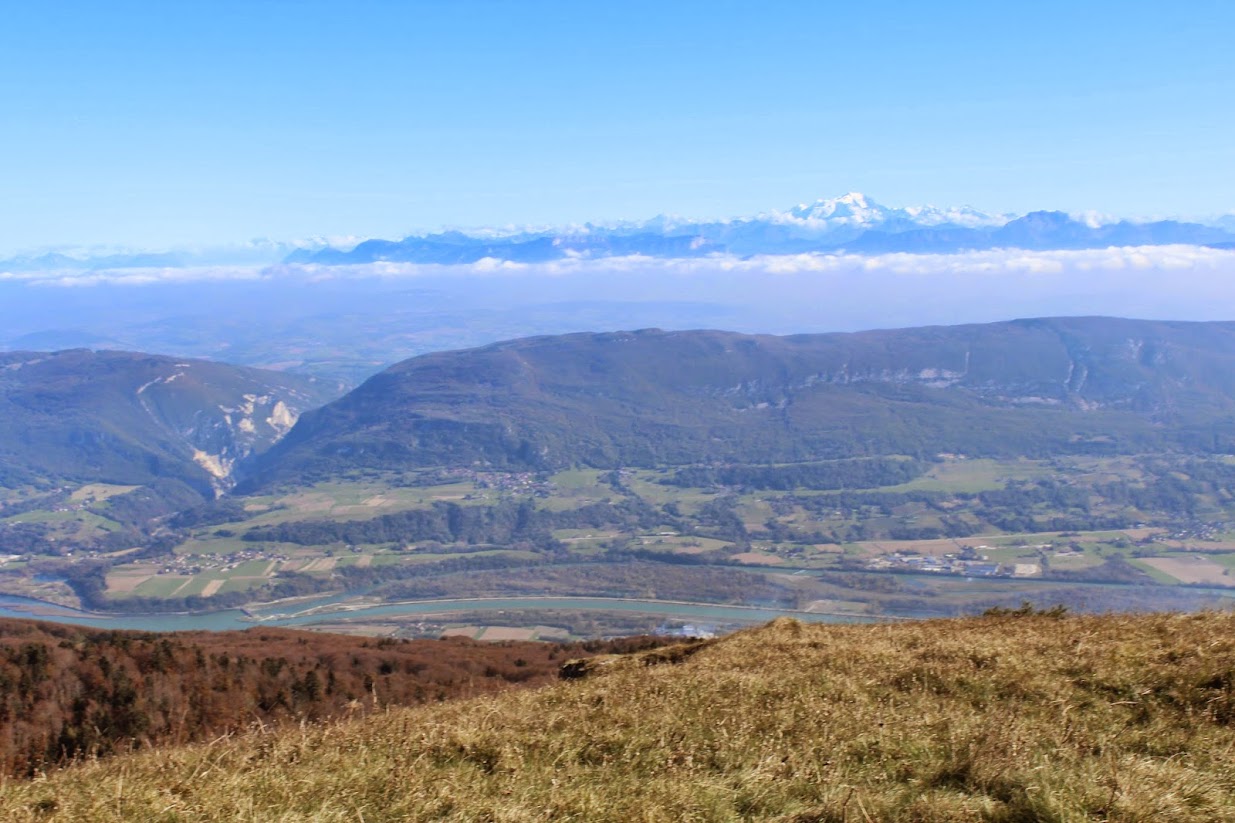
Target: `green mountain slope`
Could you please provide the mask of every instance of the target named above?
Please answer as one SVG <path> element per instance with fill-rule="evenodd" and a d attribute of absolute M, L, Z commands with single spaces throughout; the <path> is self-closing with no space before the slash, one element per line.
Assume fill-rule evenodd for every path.
<path fill-rule="evenodd" d="M 269 447 L 291 428 L 300 413 L 338 395 L 339 385 L 300 376 L 202 361 L 125 352 L 76 349 L 50 353 L 22 352 L 0 353 L 0 486 L 60 480 L 138 484 L 169 478 L 180 480 L 203 492 L 229 487 L 236 463 Z"/>
<path fill-rule="evenodd" d="M 668 332 L 656 330 L 533 338 L 414 358 L 391 367 L 339 400 L 304 416 L 286 438 L 262 458 L 250 485 L 323 476 L 343 469 L 447 465 L 539 468 L 659 465 L 720 461 L 766 463 L 891 453 L 997 455 L 1134 450 L 1171 445 L 1222 451 L 1235 441 L 1235 323 L 1178 323 L 1096 318 L 1064 318 L 963 326 L 780 337 L 710 331 Z"/>

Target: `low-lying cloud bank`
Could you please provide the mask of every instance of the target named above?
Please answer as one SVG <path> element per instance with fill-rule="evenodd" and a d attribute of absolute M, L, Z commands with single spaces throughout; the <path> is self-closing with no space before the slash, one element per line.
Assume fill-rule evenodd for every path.
<path fill-rule="evenodd" d="M 634 274 L 697 277 L 728 275 L 880 274 L 910 276 L 1001 275 L 1038 275 L 1135 272 L 1193 272 L 1198 275 L 1235 272 L 1235 250 L 1183 245 L 1169 245 L 1080 250 L 1031 251 L 1016 249 L 1002 249 L 943 254 L 892 253 L 872 255 L 813 253 L 740 257 L 728 255 L 688 258 L 661 258 L 639 255 L 600 258 L 576 257 L 540 263 L 521 263 L 488 258 L 473 263 L 450 265 L 385 262 L 336 266 L 310 265 L 169 267 L 46 271 L 0 272 L 0 281 L 27 283 L 34 286 L 78 287 L 103 285 L 146 286 L 153 284 L 287 279 L 308 282 L 340 279 L 523 276 L 568 277 Z"/>
<path fill-rule="evenodd" d="M 665 259 L 639 256 L 565 259 L 535 264 L 486 260 L 460 265 L 410 264 L 231 266 L 0 273 L 0 349 L 118 348 L 221 359 L 229 362 L 299 368 L 358 381 L 382 366 L 415 354 L 533 335 L 658 327 L 668 329 L 714 328 L 745 332 L 783 334 L 985 322 L 1029 317 L 1099 315 L 1168 320 L 1235 320 L 1235 250 L 1179 245 L 1068 251 L 988 250 L 954 254 L 813 254 Z"/>

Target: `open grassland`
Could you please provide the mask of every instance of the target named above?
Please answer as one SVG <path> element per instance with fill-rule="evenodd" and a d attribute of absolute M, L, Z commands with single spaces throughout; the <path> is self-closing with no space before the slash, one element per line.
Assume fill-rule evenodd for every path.
<path fill-rule="evenodd" d="M 0 505 L 7 505 L 24 501 L 39 496 L 40 492 L 35 488 L 28 486 L 16 486 L 10 487 L 0 484 Z"/>
<path fill-rule="evenodd" d="M 428 485 L 405 485 L 406 479 L 400 476 L 384 476 L 365 480 L 342 480 L 318 483 L 283 494 L 256 496 L 247 499 L 246 509 L 253 515 L 244 522 L 248 526 L 265 526 L 303 519 L 324 518 L 335 520 L 364 520 L 381 514 L 425 508 L 439 501 L 467 501 L 479 504 L 497 497 L 497 492 L 484 489 L 475 482 L 465 479 Z"/>
<path fill-rule="evenodd" d="M 69 539 L 79 539 L 99 533 L 116 530 L 118 526 L 115 522 L 91 512 L 74 510 L 38 510 L 5 518 L 1 523 L 30 523 L 47 524 L 62 527 L 62 532 Z"/>
<path fill-rule="evenodd" d="M 1029 480 L 1050 475 L 1050 469 L 1045 462 L 1024 459 L 1010 460 L 975 459 L 951 459 L 936 465 L 920 477 L 907 483 L 887 488 L 898 491 L 938 491 L 974 493 L 1004 488 L 1008 480 Z"/>
<path fill-rule="evenodd" d="M 69 500 L 75 503 L 92 503 L 105 501 L 113 497 L 129 493 L 139 488 L 139 486 L 127 485 L 119 485 L 100 483 L 94 483 L 85 485 L 77 489 L 70 495 Z"/>
<path fill-rule="evenodd" d="M 806 625 L 784 620 L 717 641 L 581 664 L 582 681 L 442 706 L 390 711 L 364 720 L 263 733 L 87 764 L 32 782 L 9 782 L 0 793 L 0 816 L 12 821 L 367 821 L 440 820 L 735 821 L 1176 821 L 1180 823 L 1235 820 L 1235 616 L 1227 613 L 1070 618 L 1016 613 L 975 619 L 861 627 Z"/>

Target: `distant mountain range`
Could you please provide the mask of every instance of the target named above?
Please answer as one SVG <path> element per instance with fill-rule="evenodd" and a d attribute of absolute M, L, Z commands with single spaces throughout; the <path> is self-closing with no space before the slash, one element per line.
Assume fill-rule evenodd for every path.
<path fill-rule="evenodd" d="M 327 240 L 310 239 L 295 243 L 288 243 L 269 240 L 255 240 L 246 243 L 204 248 L 188 248 L 158 251 L 78 249 L 58 250 L 14 256 L 0 260 L 0 272 L 72 271 L 114 269 L 183 268 L 195 266 L 216 266 L 220 265 L 259 266 L 277 263 L 295 251 L 328 248 Z"/>
<path fill-rule="evenodd" d="M 1022 216 L 986 213 L 967 207 L 944 209 L 930 207 L 890 208 L 856 192 L 755 217 L 709 222 L 661 216 L 645 221 L 507 233 L 455 231 L 407 237 L 401 240 L 367 240 L 351 248 L 298 249 L 285 258 L 286 263 L 341 265 L 393 262 L 445 264 L 474 263 L 485 258 L 529 264 L 576 257 L 599 258 L 614 256 L 693 257 L 721 254 L 744 256 L 817 252 L 886 253 L 944 253 L 999 248 L 1044 250 L 1180 244 L 1202 245 L 1235 243 L 1235 230 L 1230 226 L 1171 221 L 1098 223 L 1080 220 L 1060 211 L 1038 211 Z"/>
<path fill-rule="evenodd" d="M 1204 223 L 1168 220 L 1104 222 L 1078 219 L 1062 211 L 1038 211 L 1023 215 L 989 213 L 968 207 L 887 207 L 860 193 L 849 194 L 748 217 L 725 220 L 702 220 L 662 215 L 646 220 L 535 229 L 452 231 L 408 236 L 399 240 L 370 239 L 344 245 L 317 238 L 292 243 L 262 240 L 228 246 L 166 251 L 57 251 L 0 259 L 0 272 L 64 271 L 233 265 L 260 266 L 275 264 L 349 265 L 382 262 L 465 264 L 487 259 L 527 263 L 546 262 L 574 257 L 595 258 L 638 255 L 662 258 L 697 257 L 718 254 L 745 256 L 818 252 L 883 253 L 942 253 L 999 248 L 1044 250 L 1175 244 L 1235 246 L 1235 213 Z"/>
<path fill-rule="evenodd" d="M 1159 449 L 1235 452 L 1235 323 L 1154 322 L 1105 318 L 1060 318 L 975 325 L 781 337 L 713 331 L 667 332 L 658 330 L 529 338 L 469 350 L 429 354 L 398 363 L 333 403 L 303 415 L 287 436 L 258 458 L 245 488 L 326 478 L 346 470 L 440 466 L 544 469 L 727 463 L 781 463 L 894 454 L 930 458 L 939 453 L 998 456 L 1134 452 Z"/>

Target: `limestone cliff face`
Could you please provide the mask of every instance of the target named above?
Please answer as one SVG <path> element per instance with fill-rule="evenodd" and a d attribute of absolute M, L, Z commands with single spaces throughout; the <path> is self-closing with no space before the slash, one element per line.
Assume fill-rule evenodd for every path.
<path fill-rule="evenodd" d="M 222 492 L 234 485 L 237 471 L 245 461 L 281 440 L 303 412 L 336 396 L 340 387 L 310 378 L 210 362 L 132 353 L 77 349 L 51 353 L 0 353 L 0 451 L 11 474 L 30 477 L 144 483 L 155 477 L 176 477 L 204 491 Z"/>

